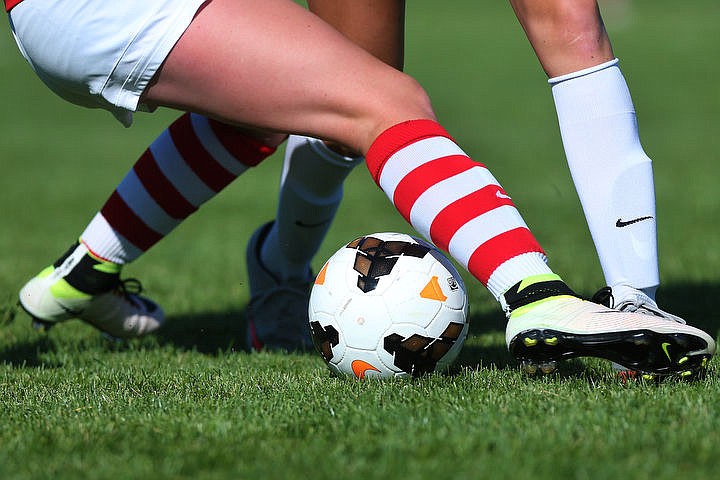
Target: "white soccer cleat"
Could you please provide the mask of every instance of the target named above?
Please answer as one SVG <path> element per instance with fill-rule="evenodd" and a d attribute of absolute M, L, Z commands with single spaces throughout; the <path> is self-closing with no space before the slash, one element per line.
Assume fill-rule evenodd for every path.
<path fill-rule="evenodd" d="M 608 287 L 604 287 L 594 294 L 591 300 L 592 301 L 620 311 L 636 313 L 648 315 L 683 324 L 687 322 L 682 318 L 660 309 L 655 301 L 641 291 L 631 287 L 621 285 L 614 288 Z M 611 367 L 625 377 L 633 377 L 637 373 L 618 363 L 613 362 Z M 620 301 L 615 301 L 617 297 Z"/>
<path fill-rule="evenodd" d="M 697 328 L 663 318 L 644 314 L 623 312 L 578 298 L 561 289 L 556 296 L 533 301 L 533 290 L 548 292 L 554 288 L 551 282 L 536 282 L 522 289 L 514 287 L 505 295 L 510 312 L 506 333 L 506 342 L 511 353 L 521 364 L 530 366 L 527 371 L 544 366 L 543 371 L 557 361 L 578 357 L 593 357 L 606 359 L 647 376 L 656 377 L 668 376 L 691 377 L 702 372 L 715 352 L 716 346 L 713 338 Z"/>
<path fill-rule="evenodd" d="M 682 318 L 660 309 L 655 301 L 641 291 L 631 287 L 617 286 L 613 288 L 609 287 L 605 287 L 601 289 L 592 297 L 591 301 L 601 304 L 619 311 L 639 313 L 658 317 L 686 325 L 686 321 Z"/>
<path fill-rule="evenodd" d="M 111 290 L 94 294 L 84 293 L 68 282 L 68 275 L 78 266 L 82 269 L 96 267 L 101 263 L 87 254 L 87 250 L 82 244 L 72 247 L 70 251 L 54 265 L 47 267 L 22 288 L 19 295 L 20 306 L 33 318 L 33 324 L 39 328 L 47 329 L 60 322 L 75 318 L 82 320 L 112 337 L 121 338 L 130 338 L 139 337 L 155 331 L 164 324 L 164 314 L 159 306 L 147 298 L 140 296 L 141 286 L 137 280 L 129 279 L 122 281 L 115 274 L 107 277 L 113 277 Z"/>

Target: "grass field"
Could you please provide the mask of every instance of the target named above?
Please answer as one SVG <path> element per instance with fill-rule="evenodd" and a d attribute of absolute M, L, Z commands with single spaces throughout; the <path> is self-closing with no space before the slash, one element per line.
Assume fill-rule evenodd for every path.
<path fill-rule="evenodd" d="M 0 77 L 2 81 L 0 119 L 0 416 L 0 479 L 153 478 L 162 479 L 287 478 L 429 478 L 636 479 L 715 478 L 720 470 L 720 369 L 713 360 L 707 378 L 695 383 L 621 384 L 604 361 L 577 361 L 564 365 L 555 376 L 533 379 L 523 376 L 504 348 L 504 317 L 484 288 L 469 278 L 471 333 L 454 373 L 407 382 L 357 382 L 330 377 L 318 355 L 252 354 L 245 352 L 243 311 L 249 298 L 243 253 L 250 232 L 274 215 L 280 154 L 240 179 L 124 273 L 142 279 L 147 292 L 164 306 L 170 321 L 157 336 L 120 344 L 109 342 L 80 322 L 70 322 L 45 334 L 31 329 L 28 317 L 16 307 L 16 293 L 23 283 L 67 248 L 141 152 L 178 113 L 166 111 L 136 116 L 136 126 L 126 131 L 105 112 L 86 110 L 63 103 L 42 86 L 16 51 L 7 23 L 0 33 Z M 550 92 L 541 70 L 506 2 L 408 2 L 407 68 L 428 90 L 442 122 L 475 159 L 487 163 L 511 195 L 549 254 L 552 267 L 578 291 L 588 295 L 604 283 L 564 160 Z M 720 4 L 715 0 L 675 2 L 669 0 L 604 1 L 601 5 L 635 101 L 644 145 L 654 160 L 658 206 L 663 306 L 717 336 L 720 325 L 715 301 L 720 297 L 720 86 Z M 362 167 L 352 173 L 340 215 L 317 259 L 316 268 L 341 244 L 363 233 L 390 230 L 411 232 Z"/>

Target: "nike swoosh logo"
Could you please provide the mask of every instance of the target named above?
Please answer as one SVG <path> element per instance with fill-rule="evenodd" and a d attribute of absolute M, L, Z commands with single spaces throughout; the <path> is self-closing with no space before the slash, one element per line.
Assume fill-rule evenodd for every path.
<path fill-rule="evenodd" d="M 354 360 L 351 364 L 352 371 L 356 376 L 357 378 L 362 379 L 364 378 L 367 371 L 374 371 L 379 372 L 379 370 L 375 367 L 369 363 L 362 360 Z"/>
<path fill-rule="evenodd" d="M 308 223 L 303 222 L 300 220 L 295 221 L 295 225 L 296 225 L 303 228 L 316 228 L 324 225 L 332 221 L 332 218 L 318 222 Z"/>
<path fill-rule="evenodd" d="M 654 218 L 651 216 L 642 216 L 644 217 L 640 217 L 626 221 L 623 221 L 623 220 L 619 218 L 616 222 L 616 227 L 620 228 L 646 220 Z"/>
<path fill-rule="evenodd" d="M 70 315 L 77 317 L 78 316 L 82 314 L 84 310 L 75 310 L 68 307 L 59 302 L 55 303 L 64 311 Z"/>
<path fill-rule="evenodd" d="M 672 362 L 672 360 L 669 353 L 668 348 L 670 345 L 671 344 L 667 342 L 663 342 L 661 345 L 661 347 L 668 359 Z"/>
<path fill-rule="evenodd" d="M 508 195 L 498 190 L 497 192 L 496 190 L 496 197 L 502 199 L 507 199 L 511 200 L 511 197 Z"/>

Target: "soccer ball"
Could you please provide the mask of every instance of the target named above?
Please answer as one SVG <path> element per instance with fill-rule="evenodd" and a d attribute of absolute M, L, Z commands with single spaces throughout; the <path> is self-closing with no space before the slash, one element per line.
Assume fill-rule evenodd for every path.
<path fill-rule="evenodd" d="M 468 303 L 464 283 L 451 262 L 431 244 L 406 234 L 385 232 L 367 235 L 354 240 L 336 252 L 324 265 L 317 276 L 311 292 L 309 307 L 310 330 L 315 347 L 333 372 L 362 378 L 416 377 L 436 371 L 446 370 L 456 358 L 465 340 L 468 329 L 467 313 Z"/>

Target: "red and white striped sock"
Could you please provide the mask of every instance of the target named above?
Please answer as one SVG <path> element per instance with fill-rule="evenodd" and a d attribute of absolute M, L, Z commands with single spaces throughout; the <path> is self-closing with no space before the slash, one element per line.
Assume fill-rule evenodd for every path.
<path fill-rule="evenodd" d="M 485 166 L 470 159 L 439 124 L 430 120 L 414 120 L 395 125 L 384 132 L 375 140 L 366 157 L 368 167 L 373 178 L 403 216 L 420 234 L 429 239 L 439 248 L 446 251 L 480 281 L 498 298 L 513 285 L 530 276 L 552 273 L 546 262 L 545 254 L 523 220 L 510 198 Z"/>
<path fill-rule="evenodd" d="M 179 118 L 155 140 L 139 159 L 81 235 L 81 240 L 95 256 L 121 265 L 133 261 L 169 233 L 185 219 L 250 167 L 256 165 L 275 150 L 227 125 L 209 119 L 200 115 L 186 113 Z"/>

